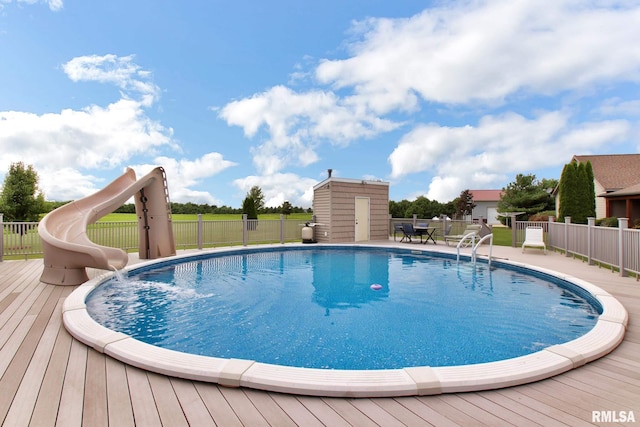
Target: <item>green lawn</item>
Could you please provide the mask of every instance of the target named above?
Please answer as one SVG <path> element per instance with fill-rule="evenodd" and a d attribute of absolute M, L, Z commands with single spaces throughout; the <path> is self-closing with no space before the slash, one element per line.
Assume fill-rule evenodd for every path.
<path fill-rule="evenodd" d="M 101 222 L 116 222 L 137 221 L 137 217 L 136 214 L 111 213 L 98 220 Z M 241 220 L 243 215 L 235 214 L 203 214 L 202 217 L 203 221 L 228 220 Z M 198 214 L 172 214 L 172 221 L 176 222 L 181 221 L 198 221 Z M 310 220 L 312 215 L 309 213 L 294 213 L 286 216 L 286 219 Z M 280 214 L 260 214 L 257 219 L 270 220 L 277 220 L 280 218 Z"/>
<path fill-rule="evenodd" d="M 497 246 L 512 246 L 512 229 L 505 227 L 493 227 L 493 244 Z"/>

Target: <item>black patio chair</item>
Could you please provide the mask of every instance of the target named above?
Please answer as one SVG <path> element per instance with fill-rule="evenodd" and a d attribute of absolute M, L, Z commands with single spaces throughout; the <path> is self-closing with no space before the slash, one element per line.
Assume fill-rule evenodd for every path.
<path fill-rule="evenodd" d="M 403 234 L 404 234 L 403 238 L 401 242 L 405 240 L 406 239 L 410 244 L 412 241 L 412 237 L 414 237 L 419 236 L 422 243 L 422 234 L 417 232 L 416 231 L 411 223 L 404 223 L 403 225 L 402 223 L 403 229 Z"/>

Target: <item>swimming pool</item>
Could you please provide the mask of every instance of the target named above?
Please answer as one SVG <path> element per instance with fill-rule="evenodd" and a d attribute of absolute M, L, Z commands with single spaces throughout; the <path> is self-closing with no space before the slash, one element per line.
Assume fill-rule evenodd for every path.
<path fill-rule="evenodd" d="M 525 270 L 519 264 L 499 263 L 503 268 L 494 271 L 485 264 L 457 263 L 447 255 L 418 250 L 324 245 L 311 249 L 307 246 L 230 250 L 180 258 L 180 264 L 165 260 L 130 268 L 125 286 L 106 276 L 82 286 L 65 305 L 65 326 L 80 340 L 123 361 L 161 373 L 231 385 L 308 394 L 354 396 L 425 394 L 499 387 L 540 379 L 571 369 L 608 352 L 622 339 L 627 314 L 616 301 L 589 284 L 573 281 L 558 287 L 547 282 L 560 280 L 550 272 Z M 221 320 L 220 324 L 188 323 L 180 315 L 173 317 L 178 306 L 184 306 L 204 319 Z M 507 339 L 486 346 L 484 332 Z M 201 302 L 210 300 L 223 300 L 210 313 Z M 290 359 L 293 353 L 312 354 L 312 360 Z M 571 311 L 581 311 L 582 320 L 567 320 Z M 443 284 L 443 276 L 450 273 L 459 281 Z M 525 344 L 512 338 L 525 328 Z M 214 286 L 201 283 L 213 274 L 218 280 Z M 240 331 L 242 340 L 230 338 L 229 330 Z M 214 353 L 203 347 L 204 342 L 214 341 Z M 87 306 L 104 326 L 98 325 L 87 313 Z M 234 273 L 256 271 L 259 278 Z M 173 282 L 171 286 L 157 284 L 156 278 Z M 114 300 L 127 301 L 125 308 L 118 308 Z M 325 349 L 336 349 L 338 356 L 326 353 Z M 263 349 L 265 343 L 275 342 L 271 349 Z M 544 306 L 543 302 L 552 298 L 560 299 Z M 440 355 L 431 357 L 435 349 L 443 349 Z M 128 286 L 128 280 L 138 281 L 136 287 Z M 561 331 L 551 329 L 553 325 L 564 325 Z M 285 305 L 284 311 L 274 311 L 274 307 Z M 453 299 L 453 308 L 442 304 Z M 319 330 L 328 328 L 331 333 L 323 335 Z M 449 333 L 443 337 L 435 336 L 442 331 Z M 167 323 L 178 326 L 168 331 Z M 256 354 L 256 345 L 265 355 Z M 279 341 L 289 335 L 290 341 Z"/>

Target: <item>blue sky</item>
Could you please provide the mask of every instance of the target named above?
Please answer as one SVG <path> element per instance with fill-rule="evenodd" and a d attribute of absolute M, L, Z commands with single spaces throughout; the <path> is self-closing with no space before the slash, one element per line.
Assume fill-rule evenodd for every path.
<path fill-rule="evenodd" d="M 640 2 L 623 0 L 557 0 L 541 4 L 539 0 L 499 0 L 447 2 L 366 0 L 309 2 L 291 1 L 162 1 L 0 0 L 0 179 L 14 161 L 33 165 L 40 175 L 40 187 L 48 200 L 71 200 L 92 194 L 131 166 L 140 176 L 156 165 L 166 167 L 171 200 L 239 207 L 249 188 L 259 184 L 269 206 L 280 206 L 285 199 L 297 206 L 311 207 L 313 185 L 324 179 L 330 167 L 338 177 L 389 181 L 391 200 L 413 199 L 420 195 L 447 203 L 466 189 L 500 189 L 521 173 L 558 179 L 563 166 L 575 154 L 640 153 Z"/>

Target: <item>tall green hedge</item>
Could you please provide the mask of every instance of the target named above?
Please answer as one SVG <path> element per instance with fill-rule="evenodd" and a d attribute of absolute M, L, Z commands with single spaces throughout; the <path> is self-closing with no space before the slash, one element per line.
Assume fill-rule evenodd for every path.
<path fill-rule="evenodd" d="M 592 166 L 590 162 L 584 163 L 579 163 L 574 161 L 565 165 L 562 172 L 559 188 L 559 221 L 564 221 L 565 217 L 570 216 L 573 223 L 586 224 L 588 217 L 595 217 L 595 191 Z"/>

